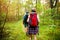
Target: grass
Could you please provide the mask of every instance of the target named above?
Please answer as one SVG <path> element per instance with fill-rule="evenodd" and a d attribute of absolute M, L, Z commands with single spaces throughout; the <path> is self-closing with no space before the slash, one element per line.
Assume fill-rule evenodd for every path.
<path fill-rule="evenodd" d="M 24 27 L 22 23 L 22 20 L 18 20 L 20 21 L 12 22 L 6 22 L 5 26 L 6 30 L 6 32 L 9 32 L 9 37 L 5 40 L 29 40 L 29 39 L 26 35 L 24 31 Z M 59 35 L 56 33 L 60 33 L 58 29 L 57 31 L 58 27 L 51 25 L 40 25 L 39 23 L 39 36 L 37 33 L 37 39 L 40 40 L 55 40 L 57 39 L 60 40 L 57 38 Z M 57 34 L 57 36 L 56 38 L 56 36 Z M 60 27 L 59 26 L 59 28 L 60 28 Z M 56 35 L 55 35 L 55 34 L 56 34 Z"/>

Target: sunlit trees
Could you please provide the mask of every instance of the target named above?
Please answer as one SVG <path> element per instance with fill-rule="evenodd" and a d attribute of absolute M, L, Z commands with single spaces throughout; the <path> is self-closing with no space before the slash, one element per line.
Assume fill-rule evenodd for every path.
<path fill-rule="evenodd" d="M 60 23 L 59 22 L 60 22 L 60 0 L 59 1 L 58 0 L 0 0 L 0 27 L 2 26 L 2 28 L 0 28 L 1 31 L 1 34 L 0 35 L 3 34 L 3 36 L 7 37 L 5 35 L 5 32 L 7 36 L 8 34 L 4 28 L 7 28 L 4 26 L 6 22 L 9 22 L 9 21 L 11 22 L 11 21 L 14 21 L 15 20 L 16 21 L 16 20 L 18 21 L 18 20 L 20 21 L 23 18 L 23 15 L 25 14 L 26 11 L 28 11 L 31 12 L 31 10 L 34 7 L 36 8 L 36 10 L 39 15 L 41 21 L 40 21 L 40 25 L 43 25 L 41 26 L 42 27 L 42 26 L 47 26 L 48 27 L 49 25 L 53 25 L 55 27 L 55 26 L 60 26 Z M 3 31 L 4 29 L 5 31 Z M 4 32 L 2 33 L 2 31 Z M 1 25 L 1 24 L 3 24 Z M 48 25 L 48 26 L 47 25 Z M 4 33 L 4 34 L 3 33 Z"/>
<path fill-rule="evenodd" d="M 53 8 L 57 6 L 57 4 L 58 0 L 50 0 L 51 9 L 52 8 Z"/>

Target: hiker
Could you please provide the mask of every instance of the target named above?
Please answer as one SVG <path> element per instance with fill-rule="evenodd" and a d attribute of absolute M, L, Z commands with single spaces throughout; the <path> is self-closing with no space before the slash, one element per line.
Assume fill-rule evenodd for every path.
<path fill-rule="evenodd" d="M 38 32 L 38 30 L 39 18 L 36 12 L 36 10 L 37 9 L 33 8 L 29 16 L 27 21 L 28 23 L 28 29 L 29 39 L 32 40 L 32 36 L 34 39 L 35 40 L 37 40 L 36 35 Z"/>
<path fill-rule="evenodd" d="M 27 11 L 24 16 L 23 23 L 25 28 L 25 32 L 27 32 L 28 24 L 27 20 L 28 18 L 28 13 L 30 12 Z"/>

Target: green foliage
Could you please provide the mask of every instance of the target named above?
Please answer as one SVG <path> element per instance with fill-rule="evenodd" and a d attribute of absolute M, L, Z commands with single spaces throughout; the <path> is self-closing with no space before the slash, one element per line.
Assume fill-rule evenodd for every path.
<path fill-rule="evenodd" d="M 21 39 L 21 40 L 26 40 L 29 39 L 26 35 L 25 33 L 24 30 L 23 31 L 24 27 L 23 27 L 22 20 L 16 21 L 16 22 L 8 22 L 6 23 L 5 28 L 8 28 L 6 29 L 7 30 L 7 32 L 11 32 L 9 33 L 10 36 L 7 38 L 7 40 L 20 40 Z M 44 25 L 43 23 L 39 23 L 39 34 L 37 35 L 37 38 L 38 40 L 47 40 L 50 39 L 51 40 L 55 39 L 56 36 L 55 36 L 55 33 L 57 33 L 57 31 L 60 32 L 56 29 L 57 27 L 56 25 L 53 25 L 53 24 L 49 25 L 46 24 Z M 47 23 L 50 22 L 48 21 Z M 57 36 L 58 34 L 56 34 Z M 58 39 L 57 37 L 56 39 Z M 55 30 L 56 30 L 56 31 Z M 55 36 L 55 37 L 54 36 Z"/>
<path fill-rule="evenodd" d="M 37 3 L 36 8 L 37 8 L 37 12 L 40 13 L 42 11 L 42 7 L 44 7 L 39 3 Z"/>
<path fill-rule="evenodd" d="M 0 39 L 2 40 L 9 35 L 8 34 L 8 32 L 7 34 L 4 26 L 6 15 L 5 13 L 1 13 L 0 16 Z M 1 37 L 2 35 L 2 39 Z"/>
<path fill-rule="evenodd" d="M 5 19 L 6 13 L 2 12 L 0 15 L 0 19 L 1 18 L 0 20 L 3 20 Z"/>
<path fill-rule="evenodd" d="M 41 20 L 39 24 L 39 34 L 37 35 L 37 38 L 38 40 L 60 40 L 60 12 L 58 12 L 58 14 L 57 14 L 57 8 L 53 8 L 53 9 L 49 8 L 47 9 L 47 8 L 45 8 L 46 5 L 44 5 L 40 3 L 39 2 L 36 4 L 37 12 L 39 14 L 40 19 Z M 26 7 L 26 9 L 28 9 L 29 11 L 29 13 L 32 7 L 29 6 L 32 5 L 33 7 L 32 0 L 28 0 L 25 5 L 23 5 L 24 4 L 24 1 L 23 4 L 22 3 L 20 4 L 18 3 L 18 6 L 17 5 L 16 3 L 12 3 L 12 5 L 15 5 L 14 7 L 9 5 L 10 7 L 13 7 L 11 9 L 14 9 L 14 10 L 16 9 L 17 10 L 16 12 L 18 14 L 16 18 L 19 17 L 19 20 L 18 21 L 10 21 L 10 22 L 8 21 L 8 22 L 6 22 L 5 26 L 3 26 L 4 25 L 4 22 L 6 17 L 6 13 L 2 12 L 0 16 L 0 35 L 4 36 L 2 38 L 0 37 L 0 39 L 2 39 L 2 40 L 29 40 L 29 38 L 26 36 L 26 33 L 24 32 L 24 27 L 22 23 L 24 21 L 22 19 L 23 19 L 23 15 L 20 15 L 18 14 L 18 12 L 20 12 L 20 14 L 24 14 L 25 12 L 24 10 L 21 9 Z M 43 14 L 42 15 L 40 15 L 41 12 L 43 12 Z M 15 8 L 16 5 L 18 8 Z M 14 13 L 10 15 L 14 15 Z M 37 0 L 37 1 L 40 1 L 40 0 Z M 7 0 L 6 0 L 7 1 Z M 20 1 L 21 1 L 21 0 Z M 19 7 L 18 6 L 19 6 Z M 15 9 L 14 8 L 15 8 Z M 19 10 L 19 11 L 18 10 Z M 13 11 L 12 11 L 13 12 Z M 18 11 L 18 12 L 17 12 Z M 19 16 L 18 15 L 19 15 Z M 13 16 L 12 16 L 13 17 Z M 15 17 L 15 16 L 14 17 Z"/>
<path fill-rule="evenodd" d="M 46 9 L 44 13 L 47 14 L 51 15 L 51 8 L 47 9 Z"/>
<path fill-rule="evenodd" d="M 5 20 L 6 14 L 5 13 L 1 13 L 0 16 L 0 26 L 3 26 Z"/>

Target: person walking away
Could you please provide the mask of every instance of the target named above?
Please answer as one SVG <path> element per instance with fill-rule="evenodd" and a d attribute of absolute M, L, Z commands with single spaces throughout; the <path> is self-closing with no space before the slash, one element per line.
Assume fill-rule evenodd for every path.
<path fill-rule="evenodd" d="M 23 21 L 23 23 L 25 28 L 25 32 L 27 32 L 28 24 L 27 20 L 28 18 L 28 12 L 29 14 L 28 10 L 24 16 Z"/>
<path fill-rule="evenodd" d="M 32 10 L 29 16 L 27 21 L 29 25 L 28 26 L 28 32 L 30 40 L 32 40 L 32 36 L 34 39 L 35 40 L 37 40 L 36 34 L 38 33 L 38 30 L 39 18 L 36 12 L 36 9 L 32 9 Z"/>

